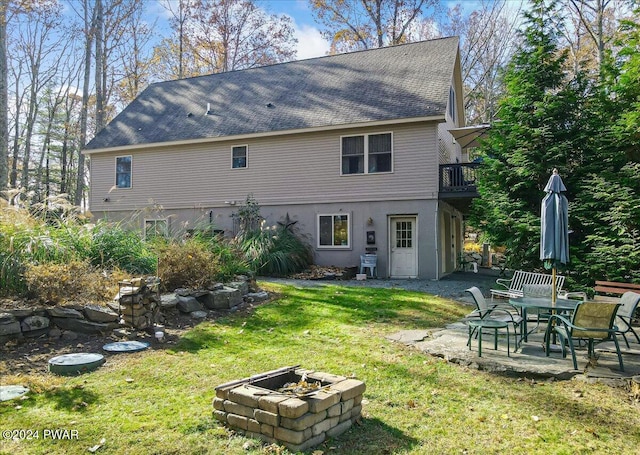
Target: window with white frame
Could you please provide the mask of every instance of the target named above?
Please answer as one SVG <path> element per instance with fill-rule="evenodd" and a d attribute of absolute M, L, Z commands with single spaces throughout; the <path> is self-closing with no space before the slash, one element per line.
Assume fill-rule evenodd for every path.
<path fill-rule="evenodd" d="M 377 133 L 352 136 L 345 136 L 341 137 L 342 175 L 356 174 L 392 172 L 392 133 Z"/>
<path fill-rule="evenodd" d="M 349 214 L 341 213 L 337 214 L 319 214 L 317 222 L 318 228 L 318 248 L 350 248 L 351 245 L 350 240 L 351 236 L 350 229 Z"/>
<path fill-rule="evenodd" d="M 144 222 L 144 231 L 145 239 L 151 239 L 155 237 L 168 237 L 168 224 L 167 219 L 146 219 Z"/>
<path fill-rule="evenodd" d="M 115 184 L 117 188 L 131 188 L 132 161 L 132 156 L 130 155 L 128 156 L 124 156 L 116 157 L 116 173 Z"/>
<path fill-rule="evenodd" d="M 232 168 L 236 169 L 237 168 L 248 168 L 248 145 L 243 145 L 241 146 L 236 146 L 232 147 Z"/>

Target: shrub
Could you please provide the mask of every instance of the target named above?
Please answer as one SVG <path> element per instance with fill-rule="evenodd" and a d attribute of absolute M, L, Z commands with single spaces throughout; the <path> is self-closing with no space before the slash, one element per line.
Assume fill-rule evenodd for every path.
<path fill-rule="evenodd" d="M 24 294 L 27 290 L 24 274 L 28 264 L 42 264 L 50 262 L 63 263 L 82 258 L 84 247 L 88 242 L 87 229 L 74 217 L 54 217 L 34 216 L 28 210 L 7 204 L 6 200 L 0 199 L 0 248 L 0 289 L 3 294 Z"/>
<path fill-rule="evenodd" d="M 248 273 L 252 270 L 243 256 L 241 251 L 233 244 L 227 241 L 214 241 L 209 244 L 209 248 L 217 259 L 218 266 L 215 277 L 217 281 L 226 282 L 231 280 L 237 275 L 243 275 Z"/>
<path fill-rule="evenodd" d="M 118 292 L 118 281 L 128 277 L 124 271 L 116 270 L 109 275 L 100 272 L 94 268 L 86 261 L 71 261 L 67 263 L 57 263 L 31 264 L 26 267 L 24 276 L 29 295 L 45 303 L 56 304 L 72 301 L 93 302 L 102 302 L 112 299 Z"/>
<path fill-rule="evenodd" d="M 111 269 L 118 268 L 136 275 L 152 274 L 156 272 L 157 259 L 149 245 L 140 239 L 139 234 L 134 231 L 124 229 L 120 226 L 103 223 L 98 225 L 94 228 L 92 241 L 89 248 L 88 257 L 93 265 Z"/>
<path fill-rule="evenodd" d="M 233 243 L 238 246 L 249 266 L 256 273 L 266 275 L 286 275 L 299 272 L 303 270 L 313 263 L 313 250 L 294 230 L 295 221 L 291 221 L 289 214 L 276 226 L 264 228 L 264 220 L 260 214 L 260 206 L 250 193 L 245 202 L 234 215 L 237 219 L 240 229 Z"/>
<path fill-rule="evenodd" d="M 482 251 L 482 247 L 480 244 L 470 240 L 465 240 L 463 250 L 466 252 L 472 252 L 479 253 Z"/>
<path fill-rule="evenodd" d="M 173 290 L 180 287 L 199 288 L 205 288 L 214 283 L 217 279 L 219 268 L 218 258 L 208 247 L 206 243 L 197 238 L 187 240 L 183 243 L 171 242 L 162 244 L 156 243 L 159 258 L 158 275 L 161 279 L 162 287 L 166 290 Z"/>
<path fill-rule="evenodd" d="M 274 228 L 269 228 L 242 236 L 237 239 L 246 259 L 256 273 L 264 275 L 277 275 L 281 276 L 299 272 L 307 268 L 313 261 L 313 253 L 311 248 L 303 239 L 299 237 L 290 229 L 281 225 Z"/>

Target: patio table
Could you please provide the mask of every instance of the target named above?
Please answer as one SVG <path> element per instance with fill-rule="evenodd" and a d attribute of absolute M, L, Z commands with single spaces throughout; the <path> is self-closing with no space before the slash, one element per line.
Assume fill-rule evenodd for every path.
<path fill-rule="evenodd" d="M 551 298 L 537 297 L 519 297 L 515 298 L 510 298 L 509 303 L 513 306 L 520 309 L 520 312 L 523 319 L 521 326 L 521 341 L 528 341 L 528 336 L 535 328 L 528 332 L 527 322 L 528 324 L 527 315 L 528 310 L 545 310 L 550 312 L 554 311 L 559 312 L 573 312 L 579 302 L 578 300 L 564 299 L 556 299 L 555 306 L 552 302 Z M 536 326 L 537 328 L 539 324 L 539 317 Z"/>

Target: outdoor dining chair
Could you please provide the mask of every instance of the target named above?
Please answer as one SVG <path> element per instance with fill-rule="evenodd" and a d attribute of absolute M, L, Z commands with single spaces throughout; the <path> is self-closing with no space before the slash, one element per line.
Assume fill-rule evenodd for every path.
<path fill-rule="evenodd" d="M 476 309 L 467 315 L 466 319 L 486 319 L 504 322 L 513 325 L 515 340 L 516 338 L 515 349 L 517 350 L 518 346 L 517 337 L 517 329 L 521 328 L 521 324 L 523 319 L 518 313 L 516 308 L 506 303 L 494 304 L 495 303 L 488 304 L 480 289 L 474 286 L 464 291 L 472 295 Z M 474 334 L 473 331 L 470 336 Z"/>
<path fill-rule="evenodd" d="M 620 303 L 607 303 L 588 301 L 578 303 L 571 319 L 561 314 L 554 314 L 550 315 L 545 335 L 545 348 L 546 356 L 550 355 L 550 341 L 553 334 L 557 334 L 559 340 L 563 358 L 566 357 L 567 345 L 571 353 L 574 369 L 578 369 L 574 342 L 583 340 L 587 341 L 587 354 L 590 360 L 595 358 L 594 346 L 596 342 L 613 341 L 615 345 L 621 372 L 624 371 L 623 362 L 619 345 L 616 335 L 618 329 L 614 324 Z"/>
<path fill-rule="evenodd" d="M 618 333 L 622 335 L 628 349 L 630 346 L 626 334 L 630 332 L 634 335 L 638 343 L 640 343 L 640 338 L 632 326 L 632 321 L 635 316 L 636 310 L 640 302 L 640 294 L 636 293 L 632 291 L 628 291 L 623 294 L 620 300 L 621 307 L 618 309 L 616 322 L 618 325 Z"/>

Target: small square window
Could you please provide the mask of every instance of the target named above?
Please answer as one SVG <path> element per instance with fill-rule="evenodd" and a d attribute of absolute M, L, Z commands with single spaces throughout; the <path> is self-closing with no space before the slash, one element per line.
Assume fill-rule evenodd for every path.
<path fill-rule="evenodd" d="M 232 147 L 232 168 L 236 169 L 237 168 L 248 168 L 248 146 L 244 145 L 242 146 L 236 146 Z"/>
<path fill-rule="evenodd" d="M 116 181 L 115 183 L 117 188 L 131 188 L 131 180 L 132 160 L 132 156 L 123 156 L 121 157 L 116 157 Z"/>

